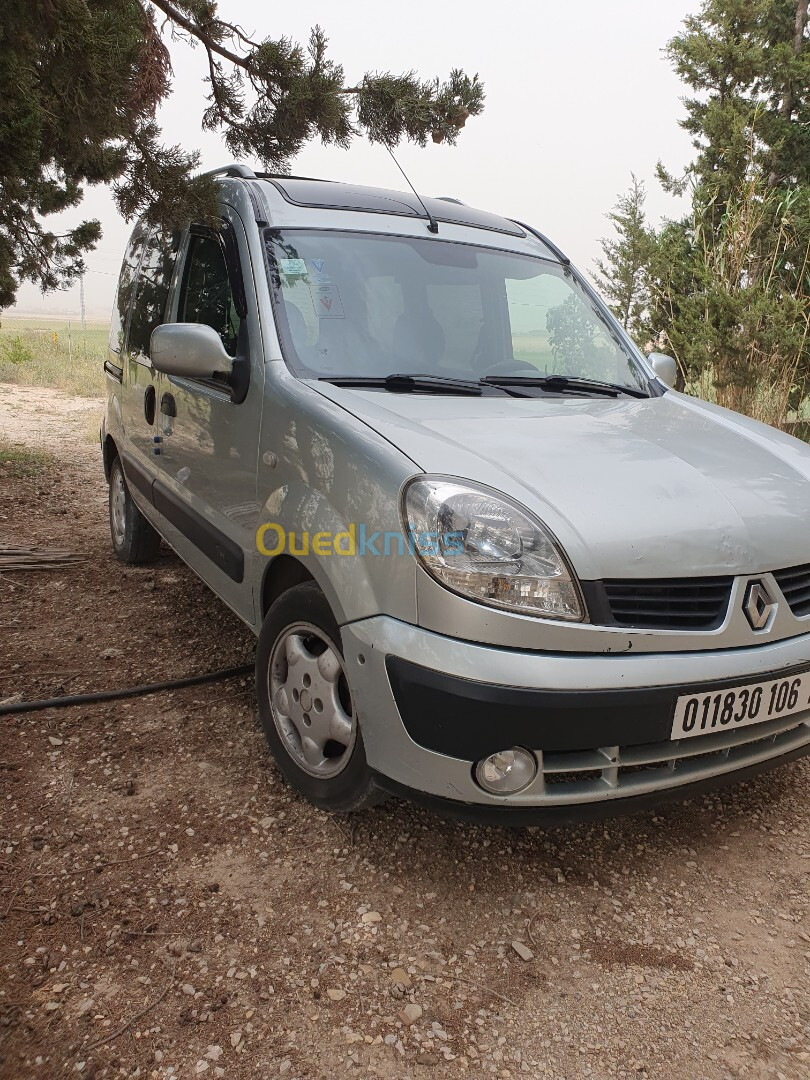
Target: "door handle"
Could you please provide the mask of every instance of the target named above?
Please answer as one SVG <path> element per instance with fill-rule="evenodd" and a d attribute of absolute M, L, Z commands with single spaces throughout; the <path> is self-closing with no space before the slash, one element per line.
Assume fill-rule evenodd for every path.
<path fill-rule="evenodd" d="M 171 393 L 166 392 L 162 395 L 160 405 L 160 410 L 163 415 L 174 418 L 177 414 L 175 399 Z"/>
<path fill-rule="evenodd" d="M 144 395 L 144 415 L 147 423 L 150 427 L 154 423 L 155 415 L 155 411 L 156 395 L 154 386 L 151 385 L 146 388 Z"/>

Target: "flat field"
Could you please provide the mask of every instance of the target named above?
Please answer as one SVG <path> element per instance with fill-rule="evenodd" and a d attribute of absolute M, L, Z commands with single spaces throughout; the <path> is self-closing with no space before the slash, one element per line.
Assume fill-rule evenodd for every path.
<path fill-rule="evenodd" d="M 104 393 L 103 363 L 107 355 L 108 322 L 87 320 L 83 329 L 80 321 L 42 317 L 23 317 L 4 313 L 0 322 L 0 382 L 22 385 L 53 387 L 81 397 L 96 397 Z"/>

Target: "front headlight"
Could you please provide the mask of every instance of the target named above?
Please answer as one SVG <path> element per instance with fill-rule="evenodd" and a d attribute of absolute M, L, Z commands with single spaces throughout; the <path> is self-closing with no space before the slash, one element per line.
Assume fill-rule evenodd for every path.
<path fill-rule="evenodd" d="M 503 495 L 471 483 L 440 478 L 418 477 L 408 483 L 403 492 L 403 513 L 416 555 L 434 578 L 457 593 L 486 604 L 526 614 L 580 622 L 586 616 L 576 580 L 558 543 L 541 522 Z"/>

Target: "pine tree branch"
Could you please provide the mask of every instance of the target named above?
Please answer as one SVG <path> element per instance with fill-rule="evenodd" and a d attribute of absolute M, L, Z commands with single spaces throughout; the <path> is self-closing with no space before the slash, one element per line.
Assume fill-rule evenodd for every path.
<path fill-rule="evenodd" d="M 215 185 L 209 178 L 196 176 L 200 155 L 163 143 L 156 110 L 172 90 L 171 39 L 204 48 L 211 87 L 203 106 L 203 127 L 221 131 L 232 154 L 283 170 L 310 139 L 345 148 L 362 129 L 371 140 L 393 145 L 405 138 L 423 147 L 428 140 L 453 142 L 469 116 L 482 112 L 485 92 L 478 78 L 453 69 L 445 81 L 377 72 L 347 81 L 343 67 L 327 53 L 327 36 L 315 26 L 307 43 L 247 31 L 237 22 L 218 18 L 218 0 L 49 0 L 31 5 L 30 0 L 1 0 L 5 48 L 0 49 L 0 98 L 15 130 L 4 146 L 2 197 L 0 201 L 0 309 L 12 305 L 22 280 L 36 282 L 46 291 L 68 284 L 81 271 L 83 254 L 93 249 L 101 232 L 97 222 L 85 221 L 62 237 L 46 230 L 41 219 L 81 204 L 85 185 L 110 184 L 122 216 L 144 215 L 150 224 L 166 227 L 185 220 L 217 220 Z"/>
<path fill-rule="evenodd" d="M 193 37 L 201 42 L 209 52 L 213 52 L 246 71 L 250 70 L 249 58 L 241 56 L 226 48 L 206 34 L 202 27 L 186 16 L 167 0 L 148 0 L 152 4 L 159 9 L 173 22 L 180 26 Z M 218 20 L 218 24 L 235 36 L 242 37 L 236 27 L 231 24 Z"/>

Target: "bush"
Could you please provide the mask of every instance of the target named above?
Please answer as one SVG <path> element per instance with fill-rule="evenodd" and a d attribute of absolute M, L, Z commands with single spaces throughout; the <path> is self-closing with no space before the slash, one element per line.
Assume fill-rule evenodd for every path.
<path fill-rule="evenodd" d="M 15 366 L 20 366 L 26 364 L 30 364 L 33 360 L 33 354 L 30 348 L 20 335 L 15 335 L 6 342 L 0 345 L 0 356 L 4 362 Z"/>

